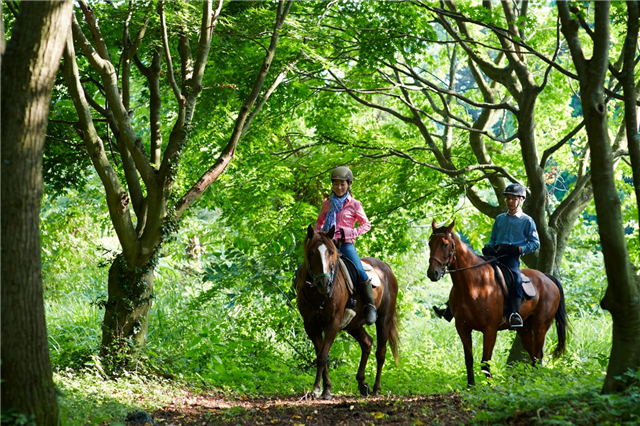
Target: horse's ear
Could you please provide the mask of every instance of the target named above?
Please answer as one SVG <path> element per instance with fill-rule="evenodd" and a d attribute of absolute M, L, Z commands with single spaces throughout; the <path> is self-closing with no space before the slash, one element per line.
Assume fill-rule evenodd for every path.
<path fill-rule="evenodd" d="M 452 231 L 455 225 L 455 218 L 454 218 L 450 225 L 449 225 L 447 229 L 447 233 L 452 233 Z"/>
<path fill-rule="evenodd" d="M 435 219 L 433 219 L 432 224 L 432 229 L 434 232 L 437 228 L 437 225 Z"/>
<path fill-rule="evenodd" d="M 312 226 L 310 224 L 307 229 L 307 238 L 310 239 L 312 238 L 314 234 L 314 230 Z"/>
<path fill-rule="evenodd" d="M 327 234 L 327 237 L 332 240 L 335 234 L 335 225 L 331 227 Z"/>

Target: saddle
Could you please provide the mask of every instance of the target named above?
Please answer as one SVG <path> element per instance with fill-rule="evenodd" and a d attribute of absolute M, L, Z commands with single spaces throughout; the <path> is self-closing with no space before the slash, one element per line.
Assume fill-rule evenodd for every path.
<path fill-rule="evenodd" d="M 355 265 L 352 261 L 345 257 L 340 256 L 340 267 L 341 267 L 351 293 L 353 293 L 355 287 L 354 283 L 359 283 L 359 275 Z M 372 287 L 375 288 L 380 286 L 381 282 L 380 278 L 371 265 L 365 262 L 362 262 L 363 267 L 368 276 L 371 280 Z"/>
<path fill-rule="evenodd" d="M 506 297 L 508 295 L 508 291 L 505 292 L 506 289 L 511 289 L 515 284 L 515 273 L 510 269 L 498 262 L 494 262 L 492 265 L 498 277 L 501 275 L 504 279 L 505 283 L 500 283 L 504 293 Z M 523 300 L 527 300 L 531 299 L 536 296 L 537 292 L 531 281 L 529 277 L 521 273 L 520 273 L 523 290 Z M 500 275 L 498 272 L 498 267 L 501 273 Z"/>
<path fill-rule="evenodd" d="M 344 329 L 348 325 L 355 315 L 354 309 L 356 305 L 356 301 L 354 297 L 354 292 L 356 292 L 354 284 L 359 281 L 359 274 L 355 265 L 352 261 L 345 257 L 340 256 L 339 264 L 345 278 L 345 280 L 350 296 L 345 308 L 345 312 L 342 321 L 340 325 L 340 329 Z M 362 261 L 363 268 L 371 280 L 373 288 L 380 286 L 381 284 L 380 278 L 371 265 Z"/>
<path fill-rule="evenodd" d="M 515 284 L 515 273 L 493 257 L 481 257 L 487 261 L 491 261 L 498 283 L 502 290 L 504 297 L 504 302 L 503 311 L 505 314 L 503 321 L 505 320 L 507 315 L 511 312 L 510 305 L 511 299 L 509 295 L 512 288 Z M 520 273 L 523 290 L 523 300 L 529 300 L 536 296 L 537 292 L 529 277 L 521 273 Z"/>

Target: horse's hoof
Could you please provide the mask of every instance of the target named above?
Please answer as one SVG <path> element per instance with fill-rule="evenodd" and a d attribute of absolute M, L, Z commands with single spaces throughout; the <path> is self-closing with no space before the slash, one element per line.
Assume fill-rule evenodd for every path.
<path fill-rule="evenodd" d="M 329 400 L 332 399 L 332 395 L 329 393 L 323 393 L 321 397 L 321 398 L 325 400 Z"/>
<path fill-rule="evenodd" d="M 369 386 L 366 382 L 359 384 L 359 389 L 361 396 L 367 397 L 371 394 L 371 390 Z"/>
<path fill-rule="evenodd" d="M 313 399 L 318 399 L 320 397 L 321 393 L 320 389 L 319 388 L 317 389 L 313 389 L 312 391 L 312 395 Z"/>

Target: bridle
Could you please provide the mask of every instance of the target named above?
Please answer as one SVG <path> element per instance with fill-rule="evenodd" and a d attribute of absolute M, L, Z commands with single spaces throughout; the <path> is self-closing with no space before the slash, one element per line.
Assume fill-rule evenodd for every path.
<path fill-rule="evenodd" d="M 323 273 L 317 274 L 313 274 L 310 263 L 308 264 L 307 271 L 308 276 L 312 278 L 313 281 L 306 281 L 307 284 L 313 287 L 317 287 L 318 281 L 322 278 L 330 278 L 331 283 L 333 287 L 336 278 L 337 272 L 336 262 L 332 262 L 330 270 L 331 274 Z"/>
<path fill-rule="evenodd" d="M 311 263 L 309 260 L 307 263 L 307 276 L 313 280 L 311 281 L 305 281 L 306 284 L 312 287 L 317 288 L 318 282 L 323 278 L 330 278 L 330 289 L 326 299 L 331 298 L 337 274 L 338 266 L 338 262 L 331 262 L 330 269 L 330 273 L 324 273 L 314 274 L 311 268 Z M 331 257 L 333 261 L 333 253 L 331 253 Z"/>
<path fill-rule="evenodd" d="M 453 270 L 449 269 L 451 265 L 456 259 L 456 252 L 455 241 L 453 238 L 451 233 L 435 233 L 430 236 L 429 242 L 434 237 L 443 237 L 448 239 L 451 238 L 452 248 L 450 252 L 449 258 L 446 262 L 434 256 L 430 256 L 429 261 L 434 260 L 439 263 L 443 271 L 442 275 L 444 276 L 448 272 L 454 272 L 458 270 Z"/>

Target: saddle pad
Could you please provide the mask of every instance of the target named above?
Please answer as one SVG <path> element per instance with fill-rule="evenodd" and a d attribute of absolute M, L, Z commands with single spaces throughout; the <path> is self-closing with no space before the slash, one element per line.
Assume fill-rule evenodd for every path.
<path fill-rule="evenodd" d="M 380 286 L 381 282 L 380 278 L 378 274 L 373 267 L 373 266 L 368 263 L 364 262 L 362 262 L 363 267 L 365 271 L 369 277 L 372 281 L 372 287 L 375 288 Z"/>
<path fill-rule="evenodd" d="M 352 295 L 354 291 L 354 288 L 350 273 L 349 273 L 347 265 L 345 263 L 341 257 L 339 260 L 339 264 L 346 282 L 348 290 L 350 295 Z"/>

